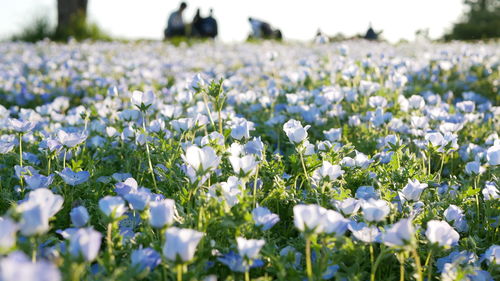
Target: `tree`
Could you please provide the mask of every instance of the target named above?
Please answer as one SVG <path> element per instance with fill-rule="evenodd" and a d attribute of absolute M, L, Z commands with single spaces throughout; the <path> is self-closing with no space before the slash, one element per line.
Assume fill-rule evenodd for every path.
<path fill-rule="evenodd" d="M 56 37 L 63 39 L 78 33 L 78 32 L 86 23 L 87 12 L 88 0 L 57 0 L 58 17 L 58 21 L 56 31 Z"/>
<path fill-rule="evenodd" d="M 464 2 L 469 8 L 464 16 L 462 21 L 455 24 L 454 25 L 450 33 L 446 34 L 444 37 L 445 40 L 479 40 L 500 38 L 500 1 L 496 0 L 465 0 Z"/>

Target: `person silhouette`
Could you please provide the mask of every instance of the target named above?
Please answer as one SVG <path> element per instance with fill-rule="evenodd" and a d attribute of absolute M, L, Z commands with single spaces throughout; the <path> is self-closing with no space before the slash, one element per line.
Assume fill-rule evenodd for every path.
<path fill-rule="evenodd" d="M 217 21 L 213 16 L 213 9 L 210 9 L 210 13 L 208 17 L 203 19 L 202 29 L 205 37 L 213 38 L 217 37 L 218 33 L 218 26 Z"/>
<path fill-rule="evenodd" d="M 378 35 L 374 30 L 372 27 L 371 22 L 369 26 L 369 27 L 364 37 L 364 39 L 369 40 L 374 40 L 372 41 L 378 40 Z"/>
<path fill-rule="evenodd" d="M 184 2 L 182 2 L 177 10 L 171 13 L 168 20 L 167 24 L 167 28 L 165 29 L 164 34 L 165 39 L 180 36 L 186 36 L 186 29 L 183 18 L 183 13 L 187 7 L 187 4 Z"/>
<path fill-rule="evenodd" d="M 270 24 L 261 20 L 255 19 L 249 16 L 248 20 L 251 26 L 252 30 L 252 32 L 249 37 L 251 38 L 258 39 L 276 39 L 281 40 L 282 38 L 282 34 L 280 30 L 278 29 L 273 29 Z"/>

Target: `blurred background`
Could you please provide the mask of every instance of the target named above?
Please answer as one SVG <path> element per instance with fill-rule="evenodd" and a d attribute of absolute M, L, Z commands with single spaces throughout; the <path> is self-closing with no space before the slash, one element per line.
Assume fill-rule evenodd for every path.
<path fill-rule="evenodd" d="M 302 1 L 296 0 L 256 0 L 248 1 L 226 0 L 186 0 L 187 7 L 183 14 L 184 21 L 190 23 L 199 7 L 202 16 L 208 16 L 210 8 L 218 24 L 218 40 L 226 42 L 245 41 L 252 30 L 247 17 L 253 17 L 264 21 L 281 30 L 284 40 L 311 40 L 320 33 L 327 36 L 332 40 L 341 40 L 366 36 L 367 29 L 371 26 L 378 36 L 377 39 L 391 42 L 410 41 L 420 38 L 436 40 L 481 40 L 500 37 L 500 0 L 315 0 Z M 76 39 L 117 40 L 159 40 L 163 38 L 169 15 L 178 8 L 181 1 L 163 0 L 0 0 L 0 40 L 15 40 L 36 41 L 45 38 L 64 41 L 71 37 Z"/>

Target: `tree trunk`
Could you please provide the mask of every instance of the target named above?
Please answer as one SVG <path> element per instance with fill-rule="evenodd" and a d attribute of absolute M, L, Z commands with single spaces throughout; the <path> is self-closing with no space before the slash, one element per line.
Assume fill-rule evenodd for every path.
<path fill-rule="evenodd" d="M 57 0 L 58 15 L 58 19 L 57 32 L 63 32 L 66 30 L 71 30 L 73 25 L 76 20 L 85 20 L 87 11 L 88 0 Z"/>

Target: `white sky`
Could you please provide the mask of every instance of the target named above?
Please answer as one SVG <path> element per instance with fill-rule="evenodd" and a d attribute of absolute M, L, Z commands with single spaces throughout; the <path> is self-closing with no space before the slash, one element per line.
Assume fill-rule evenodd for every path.
<path fill-rule="evenodd" d="M 393 42 L 402 38 L 412 40 L 417 29 L 429 28 L 431 38 L 438 38 L 458 20 L 464 8 L 461 0 L 309 0 L 305 1 L 293 0 L 186 0 L 188 8 L 185 14 L 185 21 L 190 21 L 199 6 L 202 10 L 202 15 L 206 15 L 211 6 L 214 10 L 214 14 L 218 21 L 220 38 L 227 42 L 244 40 L 250 31 L 247 19 L 250 16 L 268 21 L 272 25 L 281 29 L 285 39 L 310 40 L 319 28 L 325 33 L 331 35 L 341 32 L 349 36 L 365 32 L 370 22 L 376 31 L 383 30 L 383 36 Z M 176 9 L 180 2 L 176 0 L 89 0 L 88 12 L 91 20 L 97 23 L 106 31 L 116 37 L 133 39 L 137 38 L 158 39 L 162 38 L 167 18 L 170 12 Z M 4 39 L 21 29 L 38 15 L 48 14 L 54 26 L 56 22 L 56 0 L 0 0 L 0 38 Z"/>

